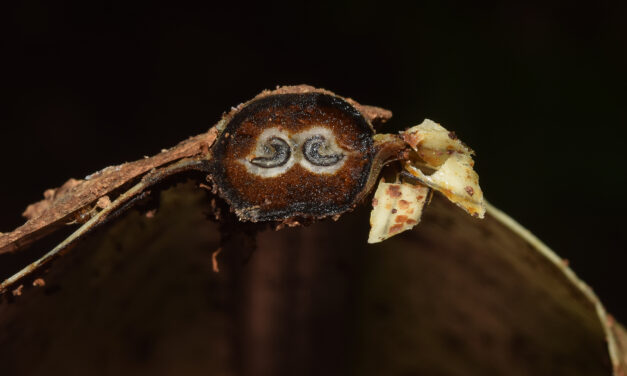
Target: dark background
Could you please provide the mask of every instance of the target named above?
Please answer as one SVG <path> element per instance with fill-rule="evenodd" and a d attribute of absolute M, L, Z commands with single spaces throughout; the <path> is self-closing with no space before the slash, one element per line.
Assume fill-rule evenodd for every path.
<path fill-rule="evenodd" d="M 23 222 L 20 214 L 27 204 L 41 199 L 43 190 L 61 185 L 68 177 L 80 178 L 104 167 L 154 154 L 189 136 L 206 131 L 228 109 L 275 85 L 306 83 L 392 110 L 395 115 L 388 129 L 397 130 L 417 124 L 427 116 L 450 129 L 477 151 L 476 165 L 486 197 L 532 231 L 569 262 L 575 271 L 594 288 L 611 312 L 627 323 L 625 292 L 626 251 L 624 141 L 626 120 L 627 6 L 610 4 L 596 5 L 498 4 L 469 2 L 465 5 L 443 2 L 394 7 L 391 2 L 359 1 L 248 5 L 237 2 L 191 6 L 66 4 L 34 1 L 18 2 L 3 11 L 2 90 L 5 98 L 0 112 L 2 169 L 0 231 L 9 231 Z"/>

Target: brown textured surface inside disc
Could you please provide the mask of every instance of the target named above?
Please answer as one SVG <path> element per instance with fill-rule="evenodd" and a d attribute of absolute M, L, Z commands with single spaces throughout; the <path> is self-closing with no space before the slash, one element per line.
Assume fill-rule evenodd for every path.
<path fill-rule="evenodd" d="M 324 93 L 313 92 L 301 94 L 283 94 L 271 95 L 251 102 L 233 116 L 216 142 L 213 151 L 214 172 L 212 177 L 222 194 L 242 220 L 281 220 L 298 216 L 305 217 L 322 217 L 337 214 L 348 210 L 365 186 L 374 154 L 371 126 L 357 110 L 343 99 Z M 323 146 L 306 149 L 307 142 L 317 137 L 325 138 L 327 149 Z M 272 146 L 268 146 L 269 131 L 280 148 L 283 144 L 288 151 L 281 154 Z M 257 167 L 258 161 L 267 161 L 272 167 Z"/>

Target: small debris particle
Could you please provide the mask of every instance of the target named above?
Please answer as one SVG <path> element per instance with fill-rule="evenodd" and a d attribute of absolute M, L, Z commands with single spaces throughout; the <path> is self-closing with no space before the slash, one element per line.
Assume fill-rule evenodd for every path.
<path fill-rule="evenodd" d="M 391 211 L 392 215 L 393 214 L 397 213 L 397 209 L 395 208 L 394 207 Z"/>
<path fill-rule="evenodd" d="M 449 138 L 455 140 L 458 138 L 454 131 L 450 131 L 448 134 Z"/>
<path fill-rule="evenodd" d="M 295 218 L 290 218 L 288 219 L 283 221 L 283 225 L 284 224 L 289 227 L 297 227 L 301 225 L 301 222 Z"/>
<path fill-rule="evenodd" d="M 398 203 L 399 204 L 399 208 L 404 210 L 408 208 L 410 203 L 408 201 L 400 199 Z"/>
<path fill-rule="evenodd" d="M 217 250 L 212 253 L 212 268 L 215 273 L 218 273 L 219 271 L 219 267 L 217 259 L 217 256 L 221 253 L 222 249 L 220 248 L 217 249 Z"/>
<path fill-rule="evenodd" d="M 206 142 L 202 142 L 200 145 L 200 150 L 202 154 L 207 154 L 209 151 L 209 144 Z"/>
<path fill-rule="evenodd" d="M 17 288 L 12 291 L 12 295 L 15 296 L 20 296 L 22 295 L 22 291 L 24 286 L 22 284 L 17 287 Z"/>
<path fill-rule="evenodd" d="M 97 201 L 96 206 L 101 209 L 105 209 L 107 207 L 111 204 L 111 201 L 109 197 L 107 196 L 101 196 Z"/>
<path fill-rule="evenodd" d="M 403 140 L 408 144 L 414 149 L 417 149 L 418 144 L 422 141 L 421 137 L 418 136 L 417 132 L 403 132 L 402 135 Z"/>
<path fill-rule="evenodd" d="M 562 258 L 562 265 L 566 267 L 568 267 L 570 262 L 568 259 L 564 258 L 563 260 Z"/>
<path fill-rule="evenodd" d="M 46 189 L 43 194 L 45 199 L 50 200 L 48 199 L 53 199 L 56 191 L 56 189 Z"/>
<path fill-rule="evenodd" d="M 400 185 L 390 185 L 387 192 L 390 197 L 401 197 L 402 194 L 400 190 Z"/>
<path fill-rule="evenodd" d="M 372 206 L 375 207 L 378 205 L 378 200 L 375 198 L 373 198 L 372 202 Z"/>
<path fill-rule="evenodd" d="M 150 210 L 145 213 L 145 217 L 149 219 L 155 218 L 154 217 L 156 213 L 156 209 L 151 209 L 153 210 Z"/>
<path fill-rule="evenodd" d="M 391 226 L 389 230 L 389 234 L 394 234 L 400 232 L 403 228 L 404 227 L 400 224 L 396 224 L 396 225 Z"/>
<path fill-rule="evenodd" d="M 611 314 L 607 314 L 606 317 L 606 322 L 608 326 L 608 327 L 612 328 L 615 323 L 615 320 L 613 316 Z"/>
<path fill-rule="evenodd" d="M 474 190 L 471 186 L 467 186 L 464 188 L 467 193 L 471 196 L 475 195 L 474 194 Z"/>
<path fill-rule="evenodd" d="M 396 217 L 395 222 L 398 223 L 402 223 L 407 222 L 408 218 L 408 217 L 404 215 L 400 215 Z"/>
<path fill-rule="evenodd" d="M 37 287 L 41 287 L 45 286 L 45 282 L 44 279 L 40 278 L 36 278 L 32 283 L 33 286 Z"/>

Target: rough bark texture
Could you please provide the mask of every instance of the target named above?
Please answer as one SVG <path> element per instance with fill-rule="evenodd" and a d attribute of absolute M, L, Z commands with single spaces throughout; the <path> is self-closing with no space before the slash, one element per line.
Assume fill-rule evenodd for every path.
<path fill-rule="evenodd" d="M 81 221 L 81 214 L 88 212 L 100 199 L 151 170 L 184 158 L 199 155 L 204 151 L 206 153 L 216 137 L 216 131 L 214 127 L 208 132 L 188 139 L 169 149 L 163 151 L 155 156 L 115 166 L 111 166 L 93 174 L 84 180 L 70 179 L 60 188 L 47 190 L 44 194 L 45 199 L 27 207 L 23 215 L 28 219 L 26 223 L 10 233 L 0 234 L 0 254 L 15 251 L 35 241 L 68 222 L 75 221 Z"/>
<path fill-rule="evenodd" d="M 337 96 L 334 92 L 305 85 L 278 87 L 274 90 L 265 90 L 252 99 L 233 108 L 213 127 L 206 133 L 188 139 L 169 149 L 165 149 L 159 154 L 139 160 L 105 168 L 83 179 L 70 179 L 61 187 L 44 191 L 44 199 L 28 206 L 23 215 L 28 221 L 10 233 L 0 233 L 0 254 L 16 251 L 53 232 L 65 224 L 72 222 L 84 222 L 89 219 L 92 209 L 110 202 L 108 195 L 125 186 L 151 171 L 185 158 L 206 155 L 218 135 L 219 125 L 231 118 L 248 103 L 270 95 L 282 94 L 319 92 Z M 361 113 L 372 124 L 376 126 L 383 124 L 391 118 L 392 112 L 375 106 L 362 105 L 349 98 L 344 98 Z"/>
<path fill-rule="evenodd" d="M 558 263 L 492 211 L 484 221 L 474 219 L 436 196 L 418 228 L 377 245 L 367 246 L 368 218 L 366 207 L 345 215 L 337 222 L 325 221 L 306 227 L 261 231 L 256 238 L 257 249 L 251 255 L 254 239 L 243 232 L 243 227 L 227 228 L 205 219 L 211 194 L 188 183 L 163 192 L 158 212 L 150 219 L 135 210 L 93 233 L 57 262 L 45 276 L 45 287 L 25 287 L 20 298 L 0 304 L 0 362 L 4 374 L 46 375 L 89 374 L 204 375 L 421 375 L 612 375 L 625 371 L 625 336 L 619 324 L 599 321 L 600 305 L 565 265 Z M 212 272 L 211 253 L 220 247 L 220 273 Z M 614 345 L 614 366 L 608 352 L 608 338 Z M 4 254 L 0 262 L 9 262 L 13 254 Z M 617 334 L 606 338 L 606 328 Z M 219 238 L 228 235 L 221 246 Z"/>

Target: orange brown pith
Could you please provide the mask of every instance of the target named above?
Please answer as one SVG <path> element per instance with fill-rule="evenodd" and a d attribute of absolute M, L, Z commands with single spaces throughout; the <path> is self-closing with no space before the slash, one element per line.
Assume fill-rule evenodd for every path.
<path fill-rule="evenodd" d="M 359 198 L 367 183 L 375 155 L 373 139 L 374 132 L 370 124 L 359 111 L 345 100 L 327 92 L 314 91 L 305 93 L 271 94 L 255 99 L 233 113 L 212 148 L 212 178 L 222 196 L 231 206 L 240 219 L 254 221 L 279 221 L 297 217 L 308 218 L 319 218 L 339 214 L 351 209 Z M 339 148 L 343 151 L 343 160 L 340 168 L 330 173 L 315 173 L 296 163 L 278 176 L 263 177 L 250 172 L 244 162 L 254 151 L 259 138 L 263 131 L 270 128 L 292 135 L 310 130 L 314 127 L 323 128 L 331 131 Z M 292 145 L 298 149 L 303 145 Z"/>

